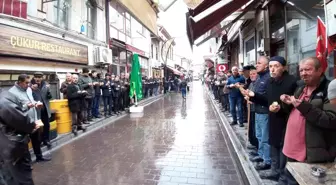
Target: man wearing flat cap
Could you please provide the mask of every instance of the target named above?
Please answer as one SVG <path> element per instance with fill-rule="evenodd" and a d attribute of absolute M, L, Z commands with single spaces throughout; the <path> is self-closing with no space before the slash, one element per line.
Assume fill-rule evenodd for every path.
<path fill-rule="evenodd" d="M 49 139 L 50 121 L 51 114 L 50 105 L 50 101 L 52 98 L 49 85 L 46 81 L 43 80 L 43 73 L 41 72 L 36 72 L 35 74 L 34 72 L 34 77 L 31 81 L 31 88 L 33 92 L 33 97 L 36 102 L 39 102 L 43 104 L 42 108 L 41 109 L 37 109 L 37 118 L 42 120 L 42 121 L 44 125 L 42 135 L 40 140 L 38 132 L 36 132 L 30 137 L 32 137 L 32 141 L 33 147 L 37 149 L 39 147 L 37 143 L 39 143 L 36 141 L 42 141 L 44 145 L 45 145 L 49 148 L 51 147 L 50 138 Z M 43 155 L 39 152 L 35 154 L 37 159 L 35 160 L 40 161 L 48 161 L 51 159 L 41 156 Z M 39 151 L 41 150 L 37 150 L 35 151 Z"/>
<path fill-rule="evenodd" d="M 287 122 L 287 119 L 289 115 L 289 107 L 280 107 L 281 102 L 280 97 L 282 94 L 286 94 L 293 95 L 296 88 L 296 78 L 288 73 L 285 69 L 287 62 L 283 57 L 279 56 L 275 56 L 270 59 L 269 65 L 269 69 L 271 78 L 266 85 L 266 93 L 263 95 L 258 94 L 260 93 L 250 91 L 243 94 L 251 97 L 249 97 L 251 101 L 269 107 L 269 133 L 269 142 L 271 149 L 271 153 L 270 153 L 272 161 L 271 166 L 271 171 L 268 173 L 260 173 L 260 177 L 263 179 L 268 179 L 277 181 L 284 170 L 286 163 L 286 158 L 282 152 L 283 145 Z"/>

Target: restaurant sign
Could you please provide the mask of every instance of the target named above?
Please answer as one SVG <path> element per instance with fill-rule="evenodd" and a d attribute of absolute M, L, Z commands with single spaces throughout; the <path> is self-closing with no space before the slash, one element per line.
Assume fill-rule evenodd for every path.
<path fill-rule="evenodd" d="M 88 63 L 88 47 L 83 45 L 78 44 L 52 37 L 29 31 L 0 24 L 0 38 L 1 44 L 0 51 L 0 55 L 6 55 L 28 57 L 30 58 L 45 59 L 60 61 L 75 63 L 87 65 Z"/>

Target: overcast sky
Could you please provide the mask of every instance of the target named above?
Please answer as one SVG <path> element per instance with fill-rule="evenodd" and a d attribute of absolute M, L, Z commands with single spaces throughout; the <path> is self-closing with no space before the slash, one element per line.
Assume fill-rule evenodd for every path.
<path fill-rule="evenodd" d="M 184 1 L 180 0 L 178 0 L 175 4 L 170 7 L 166 12 L 162 12 L 162 10 L 159 14 L 159 24 L 163 25 L 172 37 L 175 37 L 176 46 L 175 46 L 174 50 L 177 55 L 185 57 L 193 60 L 194 63 L 202 63 L 203 61 L 203 57 L 209 49 L 206 49 L 210 47 L 208 47 L 208 43 L 205 43 L 199 47 L 194 46 L 193 51 L 193 53 L 190 47 L 190 46 L 186 32 L 186 17 L 185 15 L 188 10 L 186 5 L 185 5 Z"/>

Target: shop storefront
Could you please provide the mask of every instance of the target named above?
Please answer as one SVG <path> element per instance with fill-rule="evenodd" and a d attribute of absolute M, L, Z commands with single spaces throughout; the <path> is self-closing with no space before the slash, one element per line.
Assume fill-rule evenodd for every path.
<path fill-rule="evenodd" d="M 86 46 L 61 39 L 18 28 L 0 24 L 0 38 L 1 42 L 0 53 L 0 86 L 4 91 L 14 84 L 19 74 L 24 73 L 31 75 L 36 71 L 40 71 L 45 74 L 44 78 L 50 83 L 53 97 L 58 98 L 60 97 L 59 90 L 59 81 L 57 73 L 74 72 L 79 69 L 88 65 L 88 47 Z"/>
<path fill-rule="evenodd" d="M 133 52 L 134 53 L 137 53 L 139 56 L 139 61 L 141 68 L 143 77 L 144 76 L 149 76 L 149 58 L 144 51 L 141 50 L 132 46 L 127 44 L 126 47 L 128 55 L 132 57 Z M 131 69 L 131 65 L 128 65 L 129 69 L 130 71 Z M 132 58 L 130 61 L 130 64 L 132 64 Z"/>
<path fill-rule="evenodd" d="M 110 47 L 112 50 L 112 63 L 109 67 L 108 72 L 115 75 L 119 75 L 126 72 L 127 57 L 126 44 L 123 42 L 116 39 L 111 39 L 111 42 Z"/>

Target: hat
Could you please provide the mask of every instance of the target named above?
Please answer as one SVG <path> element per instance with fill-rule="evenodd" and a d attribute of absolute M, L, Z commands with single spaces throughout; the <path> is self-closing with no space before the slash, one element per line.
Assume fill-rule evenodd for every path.
<path fill-rule="evenodd" d="M 110 76 L 112 75 L 110 73 L 106 73 L 105 76 L 105 77 Z"/>
<path fill-rule="evenodd" d="M 43 73 L 41 72 L 35 72 L 34 75 L 34 77 L 43 77 Z"/>
<path fill-rule="evenodd" d="M 246 70 L 250 70 L 250 67 L 252 66 L 244 66 L 243 68 L 244 72 Z"/>
<path fill-rule="evenodd" d="M 256 70 L 256 67 L 251 65 L 249 70 Z"/>
<path fill-rule="evenodd" d="M 329 84 L 328 89 L 328 99 L 331 100 L 336 98 L 336 79 L 332 80 Z"/>
<path fill-rule="evenodd" d="M 283 57 L 279 56 L 273 56 L 275 57 L 271 57 L 270 60 L 271 61 L 276 61 L 283 65 L 284 66 L 288 65 L 287 64 L 287 62 Z"/>

